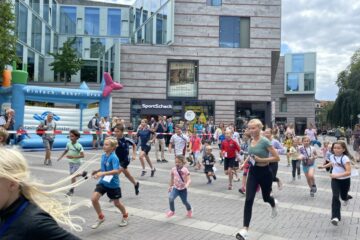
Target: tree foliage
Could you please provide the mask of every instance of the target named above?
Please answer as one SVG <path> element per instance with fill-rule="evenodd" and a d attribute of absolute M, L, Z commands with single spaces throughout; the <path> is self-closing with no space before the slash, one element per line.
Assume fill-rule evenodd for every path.
<path fill-rule="evenodd" d="M 15 34 L 15 24 L 14 7 L 10 0 L 1 0 L 0 3 L 0 60 L 0 76 L 2 71 L 6 65 L 11 65 L 14 60 L 17 60 L 16 51 L 16 44 L 17 38 Z"/>
<path fill-rule="evenodd" d="M 351 63 L 346 69 L 339 73 L 338 78 L 336 82 L 339 88 L 339 92 L 334 104 L 330 111 L 328 113 L 328 120 L 333 124 L 341 126 L 350 126 L 357 121 L 357 115 L 360 114 L 360 49 L 355 52 L 351 58 Z"/>
<path fill-rule="evenodd" d="M 50 53 L 50 55 L 54 57 L 54 61 L 48 65 L 52 67 L 51 69 L 57 73 L 64 74 L 65 76 L 65 82 L 70 81 L 71 81 L 71 76 L 74 75 L 81 69 L 82 61 L 80 58 L 78 58 L 76 49 L 74 47 L 75 41 L 76 43 L 76 38 L 69 38 L 65 43 L 64 41 L 63 47 L 61 47 L 57 53 Z"/>

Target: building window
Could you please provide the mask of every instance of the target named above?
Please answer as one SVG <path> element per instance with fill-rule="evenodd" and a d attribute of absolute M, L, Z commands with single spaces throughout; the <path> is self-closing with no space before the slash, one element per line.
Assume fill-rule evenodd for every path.
<path fill-rule="evenodd" d="M 53 48 L 53 52 L 56 53 L 58 52 L 58 38 L 59 38 L 57 34 L 55 32 L 54 35 Z"/>
<path fill-rule="evenodd" d="M 63 34 L 76 34 L 76 7 L 67 7 L 63 6 L 61 7 L 60 8 L 60 32 Z"/>
<path fill-rule="evenodd" d="M 207 5 L 212 6 L 221 6 L 222 4 L 222 0 L 207 0 Z"/>
<path fill-rule="evenodd" d="M 305 73 L 304 76 L 304 91 L 314 91 L 314 73 Z"/>
<path fill-rule="evenodd" d="M 97 8 L 85 8 L 85 34 L 90 35 L 99 35 L 99 9 Z"/>
<path fill-rule="evenodd" d="M 295 92 L 299 91 L 299 74 L 297 73 L 288 73 L 287 76 L 287 91 L 291 92 Z"/>
<path fill-rule="evenodd" d="M 294 54 L 292 57 L 292 72 L 299 73 L 304 72 L 304 55 L 302 54 Z"/>
<path fill-rule="evenodd" d="M 52 3 L 52 15 L 51 13 L 52 21 L 52 26 L 55 30 L 56 28 L 56 24 L 57 18 L 56 20 L 57 14 L 57 4 L 55 0 L 53 0 Z"/>
<path fill-rule="evenodd" d="M 108 30 L 108 35 L 112 36 L 117 35 L 121 36 L 121 10 L 119 9 L 108 9 L 108 20 L 107 25 L 108 27 L 107 32 Z"/>
<path fill-rule="evenodd" d="M 242 17 L 220 16 L 220 33 L 219 46 L 225 48 L 250 48 L 250 18 Z"/>
<path fill-rule="evenodd" d="M 280 98 L 279 107 L 280 107 L 279 112 L 287 112 L 287 99 L 285 98 Z"/>
<path fill-rule="evenodd" d="M 101 38 L 91 38 L 90 58 L 97 58 L 105 52 L 105 39 Z"/>
<path fill-rule="evenodd" d="M 41 43 L 42 37 L 41 39 L 42 31 L 42 24 L 40 20 L 34 15 L 33 14 L 32 23 L 32 42 L 31 46 L 40 52 L 41 52 Z"/>
<path fill-rule="evenodd" d="M 89 61 L 83 61 L 83 63 L 81 67 L 81 81 L 90 82 L 97 82 L 97 61 L 91 61 L 87 60 Z"/>
<path fill-rule="evenodd" d="M 29 4 L 31 7 L 35 12 L 39 13 L 40 7 L 40 0 L 29 0 Z"/>
<path fill-rule="evenodd" d="M 21 60 L 18 62 L 17 63 L 17 68 L 18 70 L 22 70 L 23 69 L 22 65 L 23 59 L 23 54 L 24 48 L 22 44 L 17 43 L 16 46 L 16 53 L 17 57 Z"/>
<path fill-rule="evenodd" d="M 51 32 L 50 28 L 46 27 L 45 30 L 46 30 L 45 35 L 45 55 L 48 55 L 50 53 L 51 49 L 50 50 L 51 44 L 50 46 L 51 42 Z"/>
<path fill-rule="evenodd" d="M 198 61 L 184 61 L 168 60 L 168 82 L 167 97 L 197 97 L 198 91 Z"/>
<path fill-rule="evenodd" d="M 34 77 L 35 61 L 35 55 L 33 51 L 29 50 L 28 51 L 27 65 L 28 79 L 30 81 L 34 81 Z"/>
<path fill-rule="evenodd" d="M 49 0 L 43 0 L 43 18 L 47 23 L 49 20 Z"/>
<path fill-rule="evenodd" d="M 39 75 L 38 80 L 39 82 L 43 82 L 44 80 L 44 58 L 41 56 L 39 56 L 38 69 L 38 77 Z"/>
<path fill-rule="evenodd" d="M 17 25 L 16 29 L 18 38 L 25 43 L 27 42 L 27 25 L 28 11 L 26 7 L 21 3 L 17 3 L 16 6 L 16 17 Z"/>

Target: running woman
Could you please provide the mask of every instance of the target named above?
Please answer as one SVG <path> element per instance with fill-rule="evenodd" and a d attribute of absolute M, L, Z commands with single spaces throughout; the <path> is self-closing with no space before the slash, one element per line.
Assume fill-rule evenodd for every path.
<path fill-rule="evenodd" d="M 260 132 L 263 127 L 263 125 L 259 119 L 253 119 L 248 122 L 248 127 L 252 140 L 248 148 L 250 158 L 249 160 L 250 168 L 247 181 L 246 192 L 246 198 L 244 208 L 244 217 L 243 228 L 236 234 L 236 238 L 240 240 L 245 240 L 248 236 L 248 231 L 250 224 L 252 212 L 252 209 L 256 192 L 257 186 L 260 185 L 264 202 L 266 202 L 270 204 L 272 208 L 272 217 L 277 217 L 277 209 L 275 199 L 270 196 L 272 183 L 272 174 L 269 165 L 270 162 L 278 162 L 280 159 L 278 154 L 267 138 L 261 136 Z"/>
<path fill-rule="evenodd" d="M 151 149 L 151 145 L 155 140 L 156 135 L 151 139 L 150 139 L 153 134 L 153 133 L 149 128 L 147 123 L 147 119 L 142 119 L 141 122 L 140 126 L 138 130 L 137 135 L 140 139 L 141 148 L 140 157 L 139 157 L 141 164 L 143 170 L 142 171 L 141 176 L 145 176 L 146 172 L 145 167 L 145 159 L 149 165 L 151 169 L 151 177 L 155 177 L 154 176 L 156 170 L 151 161 L 148 155 Z"/>
<path fill-rule="evenodd" d="M 330 162 L 327 164 L 318 166 L 319 169 L 323 168 L 332 167 L 332 170 L 330 174 L 331 179 L 332 197 L 332 212 L 331 223 L 336 226 L 341 219 L 341 204 L 339 199 L 339 195 L 344 202 L 344 206 L 348 205 L 348 200 L 352 198 L 348 193 L 350 188 L 351 179 L 351 166 L 350 162 L 351 155 L 350 155 L 345 142 L 340 141 L 333 143 L 331 152 L 333 153 L 330 157 Z"/>
<path fill-rule="evenodd" d="M 317 154 L 316 149 L 312 146 L 310 145 L 310 141 L 311 142 L 309 137 L 306 136 L 302 138 L 303 146 L 299 148 L 300 154 L 300 159 L 302 160 L 303 170 L 307 180 L 307 182 L 310 188 L 310 196 L 313 197 L 317 191 L 317 187 L 316 187 L 314 175 L 315 171 L 315 161 L 317 158 Z"/>
<path fill-rule="evenodd" d="M 125 137 L 124 134 L 124 126 L 120 124 L 119 124 L 114 127 L 114 134 L 118 141 L 118 146 L 115 151 L 116 154 L 119 159 L 120 164 L 123 170 L 123 172 L 126 177 L 134 186 L 135 190 L 135 194 L 138 195 L 139 193 L 139 185 L 140 185 L 138 181 L 135 181 L 134 177 L 131 175 L 127 167 L 130 163 L 129 154 L 129 148 L 131 145 L 132 149 L 132 160 L 134 161 L 136 158 L 136 145 L 134 141 L 130 138 Z"/>
<path fill-rule="evenodd" d="M 171 217 L 174 216 L 175 212 L 175 208 L 174 201 L 179 195 L 181 199 L 186 208 L 187 212 L 186 216 L 189 218 L 193 217 L 192 216 L 192 208 L 190 204 L 187 199 L 187 190 L 191 182 L 189 170 L 183 166 L 187 163 L 183 155 L 179 155 L 175 157 L 175 165 L 176 166 L 171 169 L 171 177 L 169 189 L 168 188 L 169 194 L 169 200 L 170 210 L 166 214 L 167 217 Z"/>
<path fill-rule="evenodd" d="M 81 159 L 84 158 L 84 151 L 83 146 L 77 141 L 80 137 L 80 133 L 76 130 L 70 130 L 70 135 L 69 133 L 70 140 L 67 144 L 65 150 L 61 156 L 59 157 L 57 161 L 60 161 L 65 155 L 68 160 L 69 164 L 70 175 L 72 175 L 77 172 L 80 167 L 81 163 Z M 87 178 L 87 172 L 85 171 L 83 172 L 78 174 L 74 176 L 71 180 L 72 184 L 76 182 L 76 178 L 78 177 L 82 177 Z M 71 196 L 74 194 L 74 188 L 71 188 L 66 194 L 66 195 Z"/>
<path fill-rule="evenodd" d="M 99 179 L 91 199 L 94 208 L 98 216 L 97 221 L 90 227 L 94 229 L 99 227 L 105 220 L 99 201 L 102 196 L 106 193 L 108 197 L 112 200 L 114 205 L 121 211 L 123 217 L 118 226 L 123 227 L 128 224 L 128 214 L 126 210 L 124 205 L 119 200 L 122 196 L 121 192 L 119 175 L 123 170 L 120 165 L 119 160 L 115 153 L 116 148 L 118 143 L 117 139 L 113 137 L 109 137 L 105 139 L 103 147 L 104 153 L 101 158 L 101 168 L 98 170 L 92 172 L 92 176 L 96 179 Z"/>
<path fill-rule="evenodd" d="M 225 158 L 224 163 L 224 168 L 225 174 L 229 176 L 228 177 L 229 181 L 228 190 L 232 190 L 233 174 L 233 170 L 236 166 L 236 153 L 240 153 L 240 147 L 236 141 L 232 139 L 232 133 L 230 129 L 227 129 L 225 133 L 226 139 L 222 142 L 222 146 L 221 148 L 222 154 Z"/>
<path fill-rule="evenodd" d="M 284 154 L 285 154 L 285 149 L 284 149 L 279 141 L 273 138 L 272 131 L 272 129 L 271 128 L 267 128 L 264 132 L 264 136 L 270 141 L 272 145 L 279 155 Z M 277 177 L 278 166 L 278 162 L 270 162 L 269 165 L 272 172 L 273 178 L 273 182 L 276 182 L 279 190 L 282 190 L 283 184 L 281 180 Z M 271 157 L 270 155 L 269 157 Z"/>

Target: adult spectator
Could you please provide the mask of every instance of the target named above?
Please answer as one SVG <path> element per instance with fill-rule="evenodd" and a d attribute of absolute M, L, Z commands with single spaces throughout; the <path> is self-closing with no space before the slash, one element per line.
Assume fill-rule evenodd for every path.
<path fill-rule="evenodd" d="M 337 141 L 339 141 L 341 136 L 341 133 L 340 126 L 338 126 L 335 131 L 334 136 L 336 137 Z"/>
<path fill-rule="evenodd" d="M 166 135 L 166 147 L 170 146 L 169 145 L 170 139 L 172 135 L 174 132 L 174 124 L 171 117 L 167 119 L 167 131 L 168 135 Z"/>
<path fill-rule="evenodd" d="M 346 140 L 348 145 L 350 145 L 350 140 L 352 136 L 352 129 L 349 127 L 348 127 L 345 132 L 345 134 Z"/>
<path fill-rule="evenodd" d="M 175 156 L 181 155 L 185 156 L 187 143 L 189 142 L 189 137 L 184 134 L 183 133 L 181 129 L 181 125 L 177 124 L 175 127 L 175 134 L 171 137 L 169 146 L 168 150 L 170 154 L 172 150 L 173 147 L 174 149 Z"/>
<path fill-rule="evenodd" d="M 5 115 L 0 115 L 0 127 L 1 127 L 8 131 L 15 130 L 14 128 L 15 120 L 15 112 L 13 109 L 9 108 L 10 109 L 5 110 Z M 8 138 L 7 139 L 6 143 L 9 144 L 11 139 L 14 139 L 15 134 L 10 134 Z"/>
<path fill-rule="evenodd" d="M 290 123 L 286 129 L 285 135 L 291 134 L 292 137 L 295 137 L 295 133 L 294 124 L 292 123 Z"/>
<path fill-rule="evenodd" d="M 359 163 L 360 159 L 360 124 L 356 124 L 353 133 L 352 131 L 353 141 L 353 149 L 357 154 L 356 159 Z"/>
<path fill-rule="evenodd" d="M 154 129 L 156 135 L 155 146 L 155 153 L 157 161 L 157 162 L 161 162 L 165 163 L 168 162 L 165 158 L 164 154 L 165 146 L 165 134 L 167 129 L 166 122 L 164 122 L 164 120 L 162 116 L 158 116 L 158 122 L 155 124 Z M 160 161 L 159 154 L 159 149 L 161 152 L 161 159 Z"/>
<path fill-rule="evenodd" d="M 281 124 L 279 128 L 279 141 L 282 143 L 285 137 L 285 129 L 283 124 Z"/>
<path fill-rule="evenodd" d="M 203 125 L 200 120 L 200 118 L 198 118 L 196 123 L 194 124 L 193 129 L 194 127 L 194 132 L 196 132 L 201 139 L 202 137 L 203 129 Z"/>
<path fill-rule="evenodd" d="M 45 153 L 44 165 L 52 165 L 51 158 L 51 152 L 53 145 L 55 137 L 55 136 L 54 132 L 50 132 L 50 133 L 47 132 L 42 134 L 42 138 L 44 146 L 46 152 Z M 54 120 L 53 119 L 53 113 L 49 112 L 47 115 L 46 120 L 43 122 L 41 122 L 38 129 L 41 130 L 46 131 L 55 131 L 56 129 L 56 124 Z"/>
<path fill-rule="evenodd" d="M 92 146 L 93 149 L 98 149 L 98 148 L 100 145 L 101 134 L 99 132 L 100 128 L 99 119 L 99 115 L 100 114 L 96 113 L 91 120 L 91 126 L 89 126 L 90 130 L 97 132 L 97 133 L 92 134 L 93 137 Z"/>

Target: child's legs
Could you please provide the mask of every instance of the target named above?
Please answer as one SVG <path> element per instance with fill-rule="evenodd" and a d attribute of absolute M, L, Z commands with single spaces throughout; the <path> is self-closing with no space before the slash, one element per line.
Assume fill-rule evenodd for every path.
<path fill-rule="evenodd" d="M 136 183 L 136 182 L 133 176 L 132 176 L 127 168 L 123 168 L 123 172 L 126 177 L 131 183 L 135 185 Z"/>
<path fill-rule="evenodd" d="M 146 153 L 145 158 L 151 169 L 153 169 L 153 166 L 148 154 L 149 153 Z"/>
<path fill-rule="evenodd" d="M 102 213 L 101 208 L 99 202 L 99 200 L 103 194 L 102 194 L 98 192 L 97 193 L 98 188 L 98 184 L 97 186 L 94 193 L 93 194 L 91 198 L 92 204 L 95 210 L 99 217 Z"/>
<path fill-rule="evenodd" d="M 169 194 L 169 200 L 170 210 L 174 212 L 175 212 L 175 207 L 174 203 L 175 199 L 179 196 L 179 190 L 177 190 L 174 186 L 172 190 Z"/>
<path fill-rule="evenodd" d="M 297 167 L 297 160 L 292 160 L 292 177 L 295 178 L 296 171 Z"/>
<path fill-rule="evenodd" d="M 116 207 L 120 210 L 123 215 L 126 215 L 127 213 L 125 207 L 121 202 L 120 199 L 114 199 L 113 202 Z"/>
<path fill-rule="evenodd" d="M 339 180 L 340 182 L 339 181 L 340 187 L 340 196 L 343 201 L 349 200 L 348 199 L 348 193 L 350 189 L 350 183 L 351 185 L 350 181 L 351 182 L 350 178 L 347 179 Z"/>
<path fill-rule="evenodd" d="M 145 170 L 145 161 L 144 163 L 145 156 L 145 152 L 142 150 L 141 149 L 139 160 L 140 158 L 140 162 L 143 170 Z"/>
<path fill-rule="evenodd" d="M 184 190 L 179 190 L 179 194 L 180 198 L 182 201 L 182 202 L 186 207 L 187 211 L 190 211 L 191 210 L 191 206 L 187 200 L 187 189 L 182 189 Z"/>
<path fill-rule="evenodd" d="M 332 196 L 332 217 L 330 218 L 338 218 L 340 221 L 341 217 L 340 212 L 341 206 L 340 199 L 339 201 L 340 190 L 341 192 L 339 181 L 341 180 L 333 179 L 331 180 Z"/>
<path fill-rule="evenodd" d="M 300 161 L 298 160 L 297 159 L 296 163 L 297 173 L 299 177 L 300 175 Z"/>

